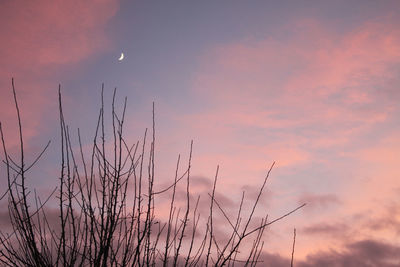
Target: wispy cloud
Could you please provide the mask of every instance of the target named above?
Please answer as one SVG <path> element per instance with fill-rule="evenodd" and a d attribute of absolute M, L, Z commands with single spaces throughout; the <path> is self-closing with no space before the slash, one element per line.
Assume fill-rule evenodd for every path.
<path fill-rule="evenodd" d="M 249 184 L 255 185 L 267 166 L 267 162 L 277 161 L 277 169 L 270 185 L 278 194 L 274 201 L 288 205 L 288 200 L 309 202 L 308 210 L 320 211 L 313 218 L 328 230 L 336 230 L 328 223 L 335 217 L 345 229 L 352 214 L 372 212 L 378 216 L 378 206 L 383 203 L 372 200 L 384 196 L 371 191 L 377 190 L 378 183 L 388 185 L 384 199 L 390 199 L 395 193 L 389 189 L 399 185 L 394 178 L 397 152 L 394 145 L 385 146 L 387 138 L 391 144 L 398 144 L 396 117 L 400 112 L 397 103 L 400 96 L 396 89 L 399 82 L 398 71 L 400 64 L 400 31 L 387 17 L 379 21 L 368 21 L 339 33 L 325 26 L 323 21 L 309 20 L 298 20 L 294 27 L 284 26 L 280 29 L 288 34 L 269 37 L 263 40 L 247 39 L 241 42 L 223 44 L 210 50 L 204 57 L 193 82 L 193 93 L 202 101 L 204 108 L 194 114 L 179 115 L 183 125 L 181 134 L 187 136 L 202 136 L 205 144 L 212 148 L 204 158 L 197 154 L 196 163 L 203 167 L 214 161 L 223 165 L 223 176 L 230 177 L 228 184 L 234 187 L 244 176 Z M 305 194 L 301 192 L 324 192 L 316 194 Z M 367 228 L 361 228 L 359 233 L 368 232 Z M 301 227 L 306 223 L 295 219 Z M 383 161 L 382 169 L 376 166 Z"/>
<path fill-rule="evenodd" d="M 307 209 L 314 209 L 312 210 L 319 209 L 325 209 L 331 207 L 332 205 L 335 206 L 339 204 L 341 204 L 341 202 L 337 196 L 333 194 L 319 194 L 305 193 L 299 197 L 298 204 L 307 203 Z"/>
<path fill-rule="evenodd" d="M 0 67 L 0 110 L 1 116 L 0 120 L 4 123 L 8 122 L 6 129 L 10 129 L 15 126 L 10 122 L 15 121 L 15 110 L 13 106 L 11 88 L 11 77 L 16 78 L 17 91 L 21 104 L 24 122 L 24 129 L 25 137 L 29 138 L 38 134 L 38 129 L 43 121 L 50 119 L 44 115 L 46 110 L 55 109 L 57 84 L 59 83 L 60 71 L 66 71 L 68 67 L 107 49 L 112 46 L 112 42 L 107 35 L 105 29 L 106 23 L 115 15 L 118 8 L 118 1 L 110 0 L 78 1 L 55 1 L 41 0 L 36 2 L 6 1 L 0 2 L 0 56 L 2 60 Z M 8 144 L 13 144 L 14 140 L 9 139 Z M 12 133 L 7 135 L 13 137 Z M 73 69 L 77 69 L 76 65 Z"/>
<path fill-rule="evenodd" d="M 309 235 L 309 234 L 314 235 L 330 235 L 334 236 L 339 234 L 343 236 L 345 233 L 349 228 L 348 226 L 344 224 L 334 223 L 329 223 L 331 224 L 326 223 L 323 223 L 319 224 L 314 224 L 310 226 L 308 226 L 301 230 L 306 234 Z"/>

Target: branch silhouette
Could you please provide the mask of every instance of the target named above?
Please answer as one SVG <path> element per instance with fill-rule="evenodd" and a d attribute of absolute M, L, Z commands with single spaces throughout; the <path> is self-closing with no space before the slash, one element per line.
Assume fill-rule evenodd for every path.
<path fill-rule="evenodd" d="M 250 213 L 246 219 L 242 219 L 245 195 L 243 191 L 236 215 L 230 219 L 230 214 L 216 198 L 219 166 L 217 167 L 207 206 L 203 208 L 199 197 L 191 193 L 191 173 L 193 144 L 191 140 L 187 166 L 181 171 L 181 155 L 177 157 L 174 180 L 161 190 L 156 190 L 156 127 L 154 102 L 152 110 L 152 127 L 145 130 L 142 139 L 129 144 L 124 131 L 126 120 L 127 99 L 125 97 L 120 114 L 116 109 L 116 88 L 113 92 L 111 104 L 111 121 L 106 120 L 103 83 L 100 104 L 94 135 L 89 148 L 85 148 L 80 129 L 77 130 L 77 144 L 74 144 L 64 115 L 61 85 L 58 89 L 58 105 L 60 140 L 58 185 L 48 196 L 39 196 L 35 189 L 27 186 L 28 173 L 39 164 L 51 144 L 50 140 L 30 163 L 26 163 L 23 127 L 14 79 L 12 79 L 12 89 L 18 127 L 18 139 L 19 145 L 16 160 L 9 153 L 4 133 L 4 124 L 0 124 L 0 134 L 7 187 L 0 200 L 8 200 L 8 212 L 12 229 L 9 233 L 0 229 L 0 263 L 5 266 L 165 266 L 232 266 L 236 265 L 255 266 L 263 263 L 260 258 L 264 243 L 262 237 L 267 226 L 279 221 L 302 208 L 304 204 L 271 221 L 265 213 L 259 222 L 255 218 L 256 210 L 275 162 L 271 165 L 254 201 L 249 209 Z M 217 219 L 221 217 L 228 222 L 222 238 Z M 157 212 L 158 203 L 167 204 L 166 219 Z M 177 198 L 180 191 L 184 192 L 182 200 Z M 295 238 L 294 234 L 292 258 L 293 265 Z M 201 210 L 207 210 L 205 214 L 201 214 Z"/>

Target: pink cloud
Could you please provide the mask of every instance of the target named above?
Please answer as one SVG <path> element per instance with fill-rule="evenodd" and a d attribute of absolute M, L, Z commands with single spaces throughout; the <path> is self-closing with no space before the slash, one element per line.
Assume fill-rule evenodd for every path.
<path fill-rule="evenodd" d="M 14 136 L 15 112 L 11 90 L 11 77 L 16 78 L 16 87 L 19 98 L 24 125 L 26 138 L 35 136 L 44 116 L 55 112 L 44 112 L 48 110 L 56 110 L 57 85 L 58 81 L 53 81 L 58 69 L 75 64 L 96 54 L 110 48 L 112 44 L 105 31 L 105 24 L 117 13 L 118 5 L 118 0 L 68 1 L 58 1 L 41 0 L 33 2 L 13 1 L 3 1 L 0 5 L 0 56 L 2 60 L 0 67 L 0 119 L 9 136 Z M 16 143 L 9 137 L 9 144 Z"/>
<path fill-rule="evenodd" d="M 3 59 L 2 72 L 11 73 L 22 70 L 33 72 L 31 68 L 51 64 L 62 64 L 76 62 L 108 47 L 110 43 L 104 31 L 104 24 L 117 12 L 118 2 L 113 0 L 77 1 L 54 1 L 42 0 L 34 2 L 8 1 L 2 3 L 0 11 L 1 22 L 0 33 L 3 39 L 0 45 L 1 55 Z"/>
<path fill-rule="evenodd" d="M 392 94 L 394 90 L 390 82 L 396 75 L 391 66 L 400 63 L 400 53 L 398 47 L 400 43 L 400 30 L 387 24 L 368 23 L 343 35 L 330 32 L 317 22 L 307 21 L 298 23 L 297 29 L 291 29 L 291 36 L 287 39 L 281 40 L 272 38 L 259 41 L 248 41 L 220 46 L 210 52 L 205 58 L 193 86 L 197 95 L 211 105 L 210 109 L 199 114 L 186 116 L 187 123 L 196 122 L 190 126 L 202 132 L 223 135 L 230 140 L 236 128 L 275 130 L 281 131 L 279 143 L 285 144 L 284 138 L 290 139 L 291 148 L 302 154 L 308 154 L 301 145 L 306 145 L 314 149 L 334 146 L 338 144 L 342 146 L 347 145 L 353 140 L 380 123 L 385 123 L 394 111 Z M 272 139 L 266 146 L 277 141 Z M 312 161 L 312 156 L 304 158 Z M 286 154 L 284 147 L 281 154 Z"/>
<path fill-rule="evenodd" d="M 396 124 L 396 114 L 400 111 L 397 102 L 399 96 L 396 70 L 400 64 L 400 30 L 387 19 L 377 23 L 369 22 L 340 34 L 329 30 L 319 21 L 299 21 L 295 28 L 281 27 L 288 32 L 285 37 L 260 40 L 251 40 L 221 45 L 212 49 L 203 58 L 196 77 L 193 81 L 193 92 L 208 107 L 197 114 L 184 115 L 181 121 L 184 126 L 180 130 L 181 136 L 196 136 L 202 138 L 197 144 L 209 147 L 208 153 L 196 152 L 196 164 L 203 170 L 212 163 L 222 163 L 221 177 L 226 177 L 225 185 L 230 187 L 242 177 L 246 177 L 246 182 L 254 186 L 268 162 L 277 161 L 276 177 L 272 177 L 272 188 L 280 190 L 282 198 L 278 201 L 287 206 L 288 199 L 296 200 L 303 191 L 287 188 L 300 184 L 305 191 L 318 192 L 322 188 L 336 197 L 325 199 L 327 204 L 341 203 L 332 206 L 332 212 L 322 212 L 313 218 L 324 225 L 333 219 L 347 225 L 352 215 L 372 212 L 378 219 L 382 215 L 379 210 L 380 201 L 373 203 L 377 198 L 386 201 L 394 196 L 392 187 L 398 187 L 396 165 L 398 137 L 394 137 L 391 142 L 385 144 L 385 138 L 391 135 L 390 130 L 384 129 Z M 300 178 L 293 171 L 294 177 L 289 181 L 280 179 L 285 170 L 306 170 Z M 380 236 L 367 229 L 357 229 L 356 237 Z M 304 248 L 311 248 L 316 240 L 311 238 L 304 241 Z M 299 226 L 309 223 L 300 219 L 295 219 Z M 339 244 L 320 239 L 320 244 Z M 370 182 L 364 181 L 372 175 Z M 373 163 L 382 163 L 381 167 Z M 324 207 L 317 202 L 316 206 Z"/>

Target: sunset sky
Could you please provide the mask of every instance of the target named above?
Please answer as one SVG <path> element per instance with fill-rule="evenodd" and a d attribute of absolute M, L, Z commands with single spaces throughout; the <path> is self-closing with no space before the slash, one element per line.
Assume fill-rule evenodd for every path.
<path fill-rule="evenodd" d="M 195 181 L 212 180 L 218 164 L 220 169 L 217 191 L 229 203 L 237 203 L 244 189 L 250 197 L 261 184 L 271 164 L 276 162 L 259 210 L 260 215 L 268 213 L 272 220 L 305 202 L 307 206 L 267 230 L 264 258 L 273 266 L 286 266 L 291 255 L 293 227 L 297 228 L 296 251 L 296 266 L 399 266 L 400 257 L 400 1 L 181 1 L 55 0 L 19 1 L 5 0 L 0 2 L 0 117 L 11 151 L 18 145 L 11 81 L 14 77 L 21 108 L 28 158 L 33 158 L 51 138 L 52 143 L 39 169 L 34 170 L 30 183 L 44 192 L 50 191 L 57 183 L 59 140 L 57 93 L 60 83 L 64 100 L 65 116 L 73 132 L 79 127 L 84 133 L 87 144 L 91 142 L 100 103 L 101 84 L 105 83 L 105 99 L 109 101 L 116 86 L 118 103 L 122 106 L 124 97 L 128 97 L 126 133 L 134 142 L 142 137 L 145 128 L 151 126 L 152 102 L 155 101 L 157 132 L 157 184 L 159 188 L 173 179 L 176 159 L 179 153 L 187 160 L 191 140 L 194 139 L 192 176 Z M 0 168 L 0 189 L 6 184 L 3 164 Z M 3 200 L 0 207 L 0 216 L 6 216 L 7 208 Z M 122 52 L 125 60 L 117 61 Z M 199 191 L 193 183 L 193 192 Z"/>

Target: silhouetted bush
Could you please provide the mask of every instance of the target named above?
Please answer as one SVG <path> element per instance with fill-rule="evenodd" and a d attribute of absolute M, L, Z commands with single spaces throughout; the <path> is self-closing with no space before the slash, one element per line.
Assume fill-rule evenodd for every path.
<path fill-rule="evenodd" d="M 59 102 L 60 134 L 61 140 L 59 185 L 45 200 L 33 193 L 26 184 L 27 174 L 45 152 L 50 143 L 42 151 L 32 164 L 27 165 L 24 153 L 24 141 L 19 108 L 13 81 L 12 83 L 19 130 L 19 160 L 15 159 L 9 155 L 1 124 L 0 129 L 8 189 L 2 198 L 8 197 L 8 210 L 12 228 L 11 232 L 0 231 L 0 262 L 5 266 L 207 266 L 254 266 L 260 261 L 259 257 L 263 247 L 262 235 L 266 227 L 299 209 L 302 205 L 277 219 L 269 221 L 266 216 L 254 227 L 255 211 L 273 166 L 269 169 L 248 215 L 243 215 L 244 192 L 235 218 L 230 218 L 216 198 L 218 171 L 217 167 L 212 189 L 208 196 L 209 204 L 205 225 L 200 226 L 199 199 L 193 201 L 190 191 L 192 147 L 191 143 L 188 165 L 183 173 L 179 175 L 180 157 L 178 157 L 174 181 L 163 190 L 157 192 L 154 188 L 155 176 L 154 172 L 155 136 L 154 103 L 152 130 L 146 130 L 142 141 L 130 145 L 124 136 L 125 113 L 127 101 L 126 97 L 121 115 L 116 113 L 114 92 L 111 107 L 111 138 L 106 140 L 106 129 L 104 109 L 103 90 L 95 134 L 89 155 L 85 155 L 79 130 L 77 137 L 79 143 L 78 150 L 72 147 L 69 129 L 64 119 L 61 94 L 59 89 Z M 168 219 L 164 223 L 155 212 L 155 198 L 170 196 L 169 201 Z M 223 242 L 216 237 L 214 220 L 217 213 L 225 219 L 228 232 Z M 177 183 L 184 183 L 185 191 L 185 205 L 176 205 Z M 58 202 L 57 215 L 45 206 L 50 200 Z M 243 246 L 245 239 L 249 245 Z"/>

